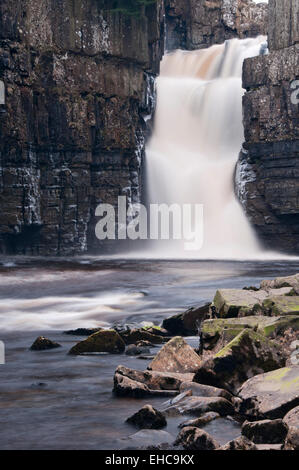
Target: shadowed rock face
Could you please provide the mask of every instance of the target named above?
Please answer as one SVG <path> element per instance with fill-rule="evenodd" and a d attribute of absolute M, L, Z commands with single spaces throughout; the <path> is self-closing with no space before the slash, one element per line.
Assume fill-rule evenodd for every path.
<path fill-rule="evenodd" d="M 244 97 L 243 106 L 245 133 L 245 144 L 240 156 L 237 172 L 237 189 L 239 197 L 260 237 L 267 247 L 299 254 L 299 201 L 298 197 L 299 187 L 299 120 L 298 107 L 299 49 L 298 24 L 299 0 L 274 0 L 269 3 L 269 54 L 251 59 L 245 59 L 243 71 L 243 85 L 247 92 Z"/>
<path fill-rule="evenodd" d="M 5 103 L 0 99 L 0 150 L 2 171 L 0 181 L 0 250 L 8 253 L 45 254 L 72 254 L 101 248 L 94 234 L 95 222 L 95 207 L 102 202 L 116 204 L 118 195 L 127 195 L 129 202 L 139 201 L 141 172 L 146 129 L 144 119 L 153 110 L 153 82 L 158 70 L 163 48 L 163 8 L 160 0 L 146 9 L 140 18 L 101 10 L 99 0 L 64 0 L 53 2 L 42 0 L 29 0 L 25 2 L 14 2 L 3 0 L 0 6 L 0 83 L 4 83 Z"/>
<path fill-rule="evenodd" d="M 267 34 L 268 5 L 264 3 L 257 4 L 250 0 L 216 0 L 211 1 L 201 0 L 166 0 L 165 4 L 166 8 L 166 15 L 167 35 L 166 46 L 167 50 L 171 50 L 179 48 L 190 50 L 205 48 L 215 44 L 219 44 L 228 39 L 254 37 L 260 34 Z"/>

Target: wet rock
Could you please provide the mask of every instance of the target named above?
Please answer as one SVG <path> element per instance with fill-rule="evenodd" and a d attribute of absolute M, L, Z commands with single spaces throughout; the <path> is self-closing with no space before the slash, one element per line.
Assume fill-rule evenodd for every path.
<path fill-rule="evenodd" d="M 193 307 L 184 312 L 165 319 L 164 319 L 163 323 L 163 327 L 167 330 L 173 335 L 187 336 L 196 335 L 198 332 L 198 326 L 203 320 L 209 316 L 209 309 L 211 304 L 207 304 L 199 307 Z"/>
<path fill-rule="evenodd" d="M 283 449 L 286 450 L 299 450 L 299 429 L 296 427 L 290 427 L 284 444 Z"/>
<path fill-rule="evenodd" d="M 251 418 L 260 419 L 272 419 L 283 418 L 290 410 L 299 405 L 299 366 L 282 368 L 265 374 L 261 374 L 253 377 L 243 384 L 238 394 L 243 400 L 240 411 Z"/>
<path fill-rule="evenodd" d="M 154 392 L 160 392 L 155 395 L 166 396 L 178 395 L 181 383 L 193 377 L 193 374 L 180 374 L 145 371 L 140 371 L 127 368 L 119 365 L 115 372 L 114 379 L 114 393 L 119 396 L 141 396 L 154 395 Z"/>
<path fill-rule="evenodd" d="M 299 405 L 291 410 L 284 416 L 283 420 L 286 425 L 290 427 L 294 427 L 298 429 L 299 429 Z"/>
<path fill-rule="evenodd" d="M 73 346 L 69 352 L 69 354 L 77 355 L 87 353 L 100 353 L 104 352 L 114 354 L 122 354 L 125 350 L 125 344 L 119 334 L 114 330 L 102 330 L 95 333 L 90 336 L 85 340 L 80 342 Z"/>
<path fill-rule="evenodd" d="M 63 334 L 69 335 L 82 336 L 88 336 L 92 335 L 92 334 L 102 330 L 102 328 L 78 328 L 74 330 L 68 330 L 63 332 Z"/>
<path fill-rule="evenodd" d="M 131 330 L 121 331 L 120 334 L 123 340 L 126 344 L 126 345 L 135 344 L 138 342 L 143 341 L 148 341 L 153 344 L 162 344 L 163 342 L 163 337 L 159 335 L 154 335 L 148 332 L 147 330 L 143 329 L 133 329 Z"/>
<path fill-rule="evenodd" d="M 182 383 L 180 388 L 180 392 L 183 392 L 187 390 L 191 390 L 193 396 L 208 397 L 221 397 L 225 398 L 230 401 L 232 399 L 232 395 L 227 391 L 226 390 L 211 386 L 207 385 L 205 385 L 193 382 L 186 382 Z"/>
<path fill-rule="evenodd" d="M 48 350 L 57 348 L 61 347 L 61 345 L 43 336 L 39 336 L 30 347 L 30 350 L 35 351 Z"/>
<path fill-rule="evenodd" d="M 186 343 L 184 339 L 180 337 L 175 337 L 166 343 L 156 356 L 154 360 L 150 363 L 149 368 L 150 370 L 157 371 L 181 373 L 191 373 L 197 370 L 201 363 L 201 359 L 190 346 Z"/>
<path fill-rule="evenodd" d="M 141 429 L 159 429 L 165 427 L 167 423 L 165 416 L 159 411 L 154 408 L 150 405 L 145 405 L 136 413 L 127 419 L 127 422 L 136 426 Z"/>
<path fill-rule="evenodd" d="M 183 399 L 176 404 L 170 406 L 163 411 L 169 416 L 186 415 L 200 416 L 208 412 L 215 412 L 222 416 L 232 415 L 234 413 L 234 409 L 232 405 L 229 401 L 224 398 L 220 397 L 195 397 L 191 396 Z"/>
<path fill-rule="evenodd" d="M 215 450 L 220 447 L 218 443 L 206 432 L 196 427 L 184 427 L 180 432 L 175 442 L 174 446 L 181 446 L 187 450 Z"/>
<path fill-rule="evenodd" d="M 229 442 L 220 448 L 219 450 L 228 451 L 233 451 L 242 450 L 247 451 L 254 450 L 258 450 L 257 446 L 252 442 L 244 436 L 241 436 Z"/>
<path fill-rule="evenodd" d="M 220 414 L 215 412 L 206 412 L 208 413 L 204 413 L 201 417 L 195 419 L 191 419 L 179 424 L 179 428 L 190 427 L 196 427 L 200 428 L 205 426 L 206 425 L 210 422 L 220 417 Z"/>
<path fill-rule="evenodd" d="M 253 442 L 257 444 L 282 444 L 287 436 L 288 430 L 288 426 L 284 423 L 282 419 L 277 419 L 273 420 L 265 420 L 253 422 L 244 421 L 242 428 L 242 434 L 246 437 Z"/>
<path fill-rule="evenodd" d="M 238 389 L 248 378 L 260 373 L 277 369 L 285 364 L 285 360 L 279 347 L 274 342 L 269 340 L 262 335 L 250 329 L 245 329 L 235 338 L 212 358 L 206 360 L 200 367 L 193 378 L 195 382 L 203 384 L 211 385 L 215 387 L 224 388 L 235 394 Z"/>
<path fill-rule="evenodd" d="M 144 449 L 148 448 L 148 443 L 151 443 L 151 448 L 155 447 L 164 448 L 162 447 L 168 448 L 172 444 L 174 440 L 173 436 L 169 433 L 165 431 L 161 430 L 155 430 L 145 429 L 139 431 L 131 436 L 121 439 L 116 443 L 118 448 L 124 450 Z"/>
<path fill-rule="evenodd" d="M 133 345 L 129 345 L 126 350 L 126 355 L 133 356 L 137 356 L 143 354 L 150 354 L 150 349 L 147 347 L 143 347 L 135 345 L 131 344 Z"/>

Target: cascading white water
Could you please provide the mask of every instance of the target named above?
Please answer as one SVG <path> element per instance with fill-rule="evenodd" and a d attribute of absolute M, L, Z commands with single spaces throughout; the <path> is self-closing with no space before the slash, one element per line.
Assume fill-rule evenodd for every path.
<path fill-rule="evenodd" d="M 242 258 L 255 257 L 260 251 L 259 245 L 234 192 L 234 171 L 240 149 L 244 140 L 242 117 L 242 97 L 244 93 L 241 81 L 243 59 L 256 56 L 266 44 L 266 38 L 261 36 L 254 39 L 239 40 L 235 38 L 222 45 L 215 45 L 208 49 L 189 52 L 179 50 L 165 55 L 161 65 L 161 73 L 157 81 L 157 104 L 153 135 L 147 147 L 146 167 L 148 199 L 148 203 L 185 204 L 204 204 L 204 243 L 201 251 L 188 253 L 184 250 L 183 245 L 164 241 L 151 243 L 152 250 L 158 255 L 180 257 L 221 258 Z"/>

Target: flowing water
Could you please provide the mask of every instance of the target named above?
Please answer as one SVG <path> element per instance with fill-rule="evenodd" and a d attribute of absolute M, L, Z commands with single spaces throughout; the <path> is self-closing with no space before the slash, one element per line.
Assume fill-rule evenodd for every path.
<path fill-rule="evenodd" d="M 164 56 L 161 66 L 161 74 L 157 81 L 157 107 L 155 115 L 154 132 L 147 148 L 146 169 L 148 200 L 150 204 L 202 204 L 204 213 L 203 235 L 204 239 L 203 247 L 197 252 L 186 252 L 182 243 L 164 241 L 152 243 L 152 252 L 157 251 L 162 256 L 213 258 L 222 259 L 258 257 L 262 251 L 241 206 L 235 196 L 234 185 L 234 173 L 237 160 L 244 138 L 242 119 L 242 65 L 245 58 L 255 56 L 266 51 L 266 38 L 262 36 L 257 38 L 242 40 L 234 39 L 204 50 L 190 51 L 177 50 Z"/>
<path fill-rule="evenodd" d="M 140 324 L 145 321 L 161 322 L 163 318 L 183 310 L 192 305 L 201 304 L 211 300 L 219 287 L 242 287 L 248 285 L 257 285 L 264 278 L 293 274 L 299 271 L 299 261 L 244 262 L 222 261 L 192 261 L 108 260 L 91 258 L 51 260 L 17 258 L 13 260 L 2 260 L 0 267 L 0 339 L 6 343 L 6 364 L 0 366 L 0 449 L 115 449 L 128 446 L 124 438 L 137 431 L 125 423 L 125 419 L 150 400 L 116 399 L 112 395 L 114 369 L 120 364 L 144 370 L 149 362 L 124 355 L 110 355 L 74 357 L 66 354 L 72 345 L 83 337 L 63 335 L 63 330 L 81 327 L 109 326 L 117 323 Z M 241 429 L 235 424 L 226 420 L 220 420 L 209 426 L 208 430 L 221 444 L 239 435 Z M 34 352 L 29 350 L 30 345 L 40 333 L 60 343 L 63 347 L 50 351 Z M 177 423 L 185 418 L 169 419 L 168 430 L 175 438 L 178 432 Z M 160 407 L 163 399 L 150 399 L 154 406 Z M 189 343 L 196 346 L 198 338 L 188 338 Z"/>

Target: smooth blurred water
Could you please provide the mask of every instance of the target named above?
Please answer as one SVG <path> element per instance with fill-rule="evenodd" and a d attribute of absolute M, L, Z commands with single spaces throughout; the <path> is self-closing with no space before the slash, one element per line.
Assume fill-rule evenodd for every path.
<path fill-rule="evenodd" d="M 0 271 L 0 339 L 6 343 L 6 364 L 0 366 L 0 449 L 113 449 L 124 446 L 116 441 L 137 431 L 125 423 L 125 419 L 149 401 L 158 407 L 163 400 L 155 399 L 148 400 L 118 399 L 112 397 L 113 375 L 115 368 L 120 364 L 135 368 L 145 369 L 148 362 L 123 355 L 110 355 L 75 357 L 66 355 L 74 342 L 83 338 L 62 335 L 62 330 L 78 327 L 88 327 L 113 324 L 117 322 L 139 323 L 143 321 L 161 322 L 164 317 L 182 311 L 190 306 L 211 301 L 218 287 L 240 287 L 259 284 L 262 279 L 299 272 L 299 261 L 248 262 L 116 260 L 106 260 L 94 258 L 62 259 L 57 260 L 17 258 L 2 260 Z M 224 442 L 239 432 L 235 425 L 224 420 L 209 426 L 209 432 Z M 28 349 L 39 333 L 59 342 L 63 347 L 52 351 L 34 352 Z M 176 438 L 178 418 L 169 420 L 168 429 Z"/>

